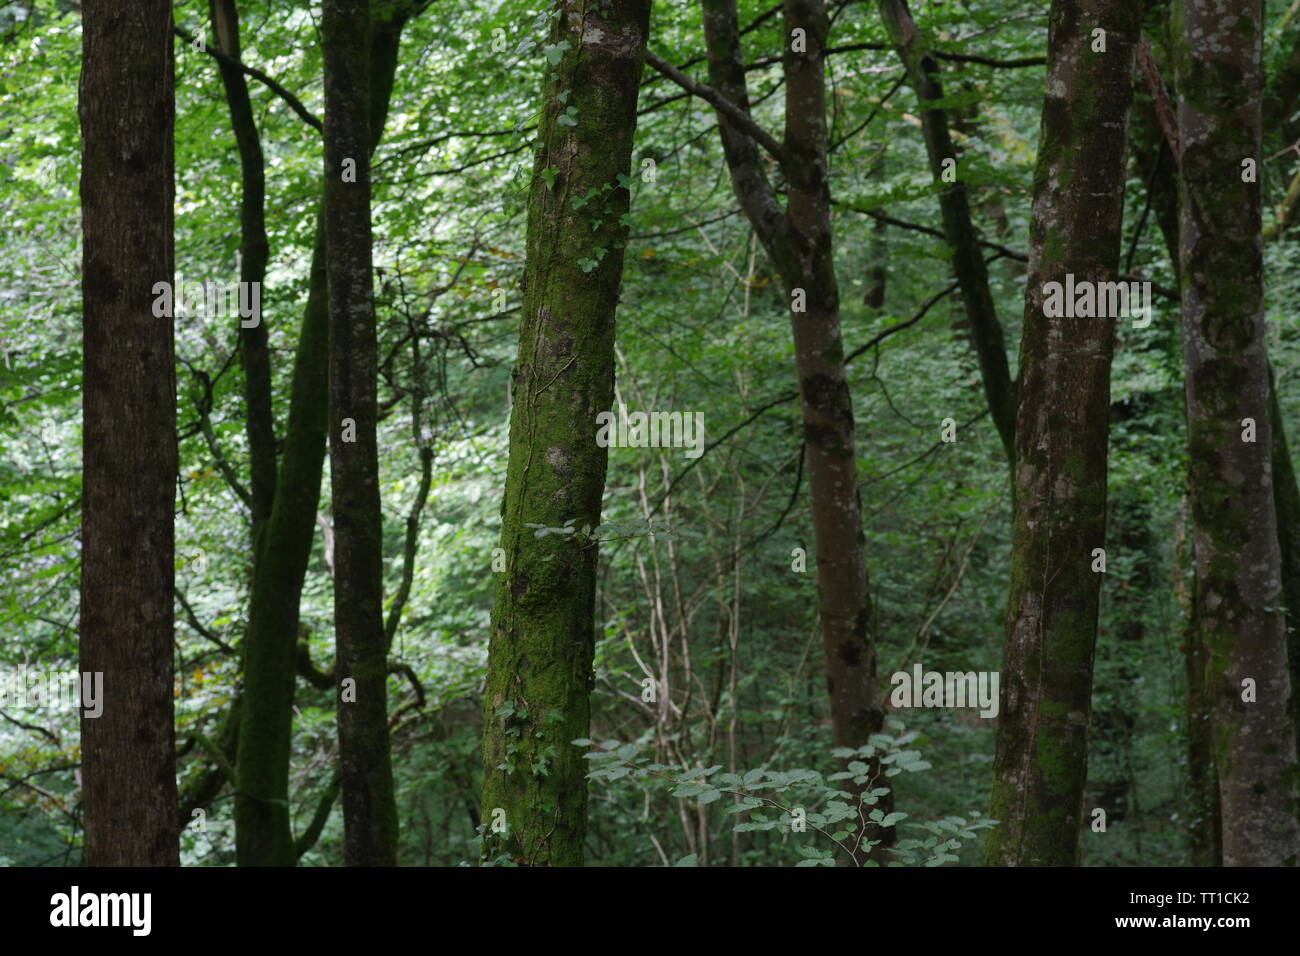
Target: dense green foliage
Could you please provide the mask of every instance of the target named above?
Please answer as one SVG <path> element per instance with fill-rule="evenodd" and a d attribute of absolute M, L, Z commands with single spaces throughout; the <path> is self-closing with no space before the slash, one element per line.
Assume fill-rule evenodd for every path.
<path fill-rule="evenodd" d="M 617 321 L 615 409 L 703 412 L 707 453 L 696 460 L 677 448 L 610 448 L 600 541 L 587 862 L 604 865 L 793 864 L 829 861 L 843 806 L 825 693 L 787 298 L 733 200 L 711 109 L 646 68 L 632 159 L 630 228 Z M 414 572 L 391 647 L 388 692 L 402 864 L 445 865 L 477 861 L 484 679 L 505 471 L 535 126 L 548 60 L 546 14 L 518 0 L 432 3 L 406 26 L 386 129 L 372 162 L 386 615 L 401 582 L 408 514 L 421 507 Z M 883 684 L 894 670 L 993 671 L 1000 666 L 1012 528 L 1007 459 L 990 419 L 951 266 L 913 93 L 874 4 L 833 4 L 827 72 L 836 265 L 857 425 L 858 467 Z M 0 515 L 0 670 L 76 668 L 80 438 L 80 321 L 77 88 L 81 20 L 73 2 L 0 4 Z M 1082 863 L 1185 865 L 1189 809 L 1181 587 L 1190 572 L 1182 485 L 1187 471 L 1178 303 L 1158 298 L 1150 327 L 1119 326 L 1112 376 L 1108 529 L 1084 819 L 1104 807 L 1106 832 L 1083 832 Z M 229 480 L 249 480 L 236 320 L 189 316 L 176 319 L 178 414 L 176 715 L 182 787 L 209 768 L 219 725 L 241 683 L 239 652 L 250 604 L 249 512 Z M 984 241 L 1026 254 L 1047 37 L 1042 4 L 976 0 L 913 9 L 934 49 L 971 59 L 942 61 L 944 99 L 977 227 Z M 893 738 L 878 745 L 909 771 L 887 778 L 908 862 L 977 864 L 989 798 L 995 726 L 967 710 L 889 711 Z M 322 186 L 321 136 L 261 81 L 249 80 L 266 163 L 270 260 L 261 303 L 270 338 L 278 439 L 283 437 Z M 176 271 L 189 279 L 238 279 L 240 166 L 213 57 L 176 41 Z M 0 865 L 79 862 L 77 715 L 0 707 Z M 317 5 L 246 0 L 241 6 L 242 57 L 324 116 Z M 334 790 L 335 693 L 300 678 L 295 701 L 290 807 L 296 837 Z M 1265 248 L 1269 351 L 1293 450 L 1300 430 L 1299 251 L 1285 238 Z M 755 118 L 780 138 L 782 28 L 765 1 L 739 2 Z M 1170 290 L 1179 285 L 1136 166 L 1129 162 L 1121 264 Z M 300 634 L 316 671 L 329 671 L 334 648 L 331 570 L 319 528 L 302 597 Z M 665 0 L 653 3 L 649 49 L 702 78 L 699 4 Z M 228 786 L 182 832 L 183 865 L 233 865 L 233 800 Z M 1025 262 L 987 248 L 990 285 L 1014 366 L 1024 300 Z M 1261 177 L 1267 226 L 1298 165 L 1279 131 L 1266 128 Z M 1265 42 L 1270 77 L 1292 53 L 1298 29 L 1272 4 Z M 301 865 L 342 862 L 342 815 L 336 807 Z M 807 834 L 776 826 L 761 797 L 808 810 Z M 207 2 L 177 3 L 177 26 L 207 33 Z M 421 452 L 432 451 L 432 486 L 421 500 Z M 940 440 L 945 418 L 958 423 L 956 443 Z M 318 510 L 329 515 L 328 468 Z M 882 274 L 883 303 L 868 304 Z"/>

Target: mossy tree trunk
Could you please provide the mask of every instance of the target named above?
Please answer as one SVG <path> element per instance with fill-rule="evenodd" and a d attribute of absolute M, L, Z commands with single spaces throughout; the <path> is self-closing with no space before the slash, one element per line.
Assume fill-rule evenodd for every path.
<path fill-rule="evenodd" d="M 244 373 L 245 431 L 249 445 L 252 565 L 256 565 L 258 544 L 273 504 L 276 473 L 275 430 L 269 342 L 265 320 L 253 327 L 239 326 L 241 361 Z M 240 217 L 240 282 L 263 283 L 269 258 L 269 245 L 265 225 L 265 162 L 245 74 L 232 64 L 217 60 L 240 160 L 241 180 Z M 181 781 L 179 788 L 181 826 L 189 822 L 193 809 L 205 808 L 228 783 L 225 773 L 204 747 L 197 771 Z M 235 0 L 210 0 L 209 8 L 217 50 L 236 61 L 241 58 L 239 19 Z M 237 694 L 220 718 L 216 740 L 230 767 L 234 765 L 242 705 Z"/>
<path fill-rule="evenodd" d="M 1295 728 L 1288 714 L 1290 691 L 1282 600 L 1281 559 L 1273 484 L 1273 440 L 1264 320 L 1260 185 L 1244 164 L 1261 165 L 1262 3 L 1250 0 L 1228 9 L 1206 0 L 1175 2 L 1173 18 L 1181 164 L 1180 242 L 1192 524 L 1197 577 L 1195 619 L 1204 653 L 1219 783 L 1224 865 L 1294 865 L 1300 844 L 1295 815 Z M 1247 418 L 1253 421 L 1254 435 L 1247 440 Z"/>
<path fill-rule="evenodd" d="M 295 357 L 288 421 L 272 507 L 255 567 L 244 653 L 244 682 L 237 758 L 238 793 L 235 806 L 237 860 L 240 866 L 294 865 L 297 857 L 291 830 L 288 791 L 300 597 L 313 539 L 325 449 L 328 403 L 328 319 L 325 238 L 322 223 L 318 220 L 310 273 L 309 292 Z M 414 4 L 373 3 L 369 47 L 370 153 L 381 137 L 393 84 L 402 29 Z"/>
<path fill-rule="evenodd" d="M 1101 574 L 1093 571 L 1093 549 L 1104 547 L 1109 409 L 1109 382 L 1113 340 L 1112 318 L 1046 317 L 1043 286 L 1073 273 L 1077 281 L 1114 281 L 1118 272 L 1125 177 L 1124 161 L 1139 12 L 1138 5 L 1122 0 L 1054 0 L 1050 10 L 1048 63 L 1037 164 L 1017 403 L 1012 564 L 991 812 L 1000 822 L 986 845 L 991 865 L 1074 865 L 1077 861 L 1087 758 L 1087 741 Z M 1104 51 L 1094 51 L 1096 29 L 1105 30 Z"/>
<path fill-rule="evenodd" d="M 238 782 L 235 809 L 237 862 L 240 866 L 293 865 L 295 861 L 288 800 L 288 782 L 299 602 L 313 538 L 324 456 L 327 403 L 327 300 L 323 234 L 318 221 L 316 246 L 313 252 L 308 300 L 295 356 L 290 408 L 271 515 L 267 522 L 255 570 L 244 646 L 242 708 L 236 767 Z"/>
<path fill-rule="evenodd" d="M 383 581 L 382 525 L 377 442 L 377 370 L 375 313 L 373 304 L 368 113 L 369 64 L 368 60 L 369 0 L 326 0 L 322 22 L 325 86 L 324 148 L 325 154 L 324 221 L 326 239 L 330 324 L 329 351 L 331 484 L 335 541 L 334 605 L 337 677 L 341 690 L 337 713 L 345 862 L 352 866 L 392 866 L 396 864 L 397 823 L 388 729 L 387 691 L 387 648 L 382 611 Z"/>
<path fill-rule="evenodd" d="M 526 866 L 581 866 L 587 807 L 584 750 L 570 742 L 588 735 L 594 646 L 597 545 L 592 536 L 600 521 L 608 451 L 596 443 L 596 414 L 609 409 L 613 399 L 615 311 L 621 279 L 630 195 L 626 187 L 636 122 L 636 105 L 649 19 L 649 0 L 559 0 L 549 42 L 563 51 L 558 65 L 546 75 L 528 221 L 523 311 L 516 368 L 501 541 L 506 569 L 498 585 L 490 640 L 484 740 L 485 776 L 482 797 L 485 860 L 507 859 Z"/>
<path fill-rule="evenodd" d="M 173 699 L 174 506 L 177 471 L 173 319 L 152 314 L 156 283 L 173 283 L 173 141 L 174 95 L 171 4 L 166 0 L 144 0 L 128 5 L 91 3 L 83 10 L 83 57 L 80 83 L 83 330 L 83 478 L 81 508 L 80 671 L 102 674 L 102 714 L 81 717 L 81 774 L 85 864 L 92 866 L 176 866 L 179 862 Z"/>
<path fill-rule="evenodd" d="M 1184 616 L 1180 635 L 1186 684 L 1187 756 L 1187 790 L 1186 840 L 1193 866 L 1222 866 L 1222 855 L 1217 776 L 1214 764 L 1209 699 L 1205 691 L 1205 653 L 1195 618 L 1195 562 L 1183 563 L 1184 520 L 1180 514 L 1174 572 L 1182 577 L 1186 567 L 1191 583 L 1178 591 L 1179 604 Z M 1145 9 L 1143 35 L 1150 41 L 1156 82 L 1135 86 L 1130 138 L 1134 171 L 1143 181 L 1148 209 L 1160 231 L 1165 249 L 1176 276 L 1180 273 L 1179 235 L 1178 164 L 1173 147 L 1177 142 L 1176 128 L 1171 142 L 1163 129 L 1159 113 L 1172 117 L 1171 97 L 1161 72 L 1168 19 L 1166 0 L 1156 0 Z M 1172 318 L 1152 328 L 1169 354 L 1182 354 L 1182 319 Z"/>
<path fill-rule="evenodd" d="M 1292 694 L 1290 708 L 1293 721 L 1300 720 L 1297 693 L 1300 689 L 1300 490 L 1289 451 L 1284 421 L 1278 402 L 1275 377 L 1270 365 L 1269 390 L 1274 501 L 1282 571 L 1282 592 Z M 1208 700 L 1204 692 L 1204 650 L 1195 646 L 1202 639 L 1193 619 L 1185 634 L 1184 647 L 1189 658 L 1190 748 L 1199 759 L 1192 760 L 1193 798 L 1197 808 L 1198 834 L 1192 841 L 1199 865 L 1222 865 L 1217 782 L 1210 739 L 1210 714 L 1204 705 Z M 1149 164 L 1151 172 L 1145 178 L 1170 257 L 1176 271 L 1180 270 L 1178 207 L 1179 169 L 1168 143 L 1156 132 L 1152 134 L 1160 140 L 1160 156 Z M 1300 42 L 1292 45 L 1288 60 L 1267 86 L 1262 105 L 1262 136 L 1266 138 L 1279 120 L 1278 88 L 1294 92 L 1296 55 Z M 1152 8 L 1162 14 L 1167 4 L 1164 0 Z M 1200 787 L 1208 787 L 1210 792 L 1202 793 Z M 1154 117 L 1148 125 L 1154 129 Z"/>

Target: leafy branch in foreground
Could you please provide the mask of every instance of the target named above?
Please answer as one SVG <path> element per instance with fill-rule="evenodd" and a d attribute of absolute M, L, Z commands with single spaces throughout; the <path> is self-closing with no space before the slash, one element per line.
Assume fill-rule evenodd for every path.
<path fill-rule="evenodd" d="M 727 794 L 737 799 L 723 812 L 747 818 L 733 827 L 735 832 L 778 831 L 797 834 L 811 830 L 832 846 L 797 846 L 801 859 L 795 866 L 836 866 L 837 860 L 854 867 L 880 866 L 871 851 L 882 842 L 870 834 L 897 825 L 909 816 L 899 811 L 886 813 L 876 805 L 891 789 L 877 785 L 879 778 L 924 771 L 931 767 L 919 750 L 907 747 L 921 736 L 917 731 L 907 731 L 899 720 L 888 723 L 897 734 L 875 733 L 862 748 L 835 747 L 831 754 L 846 768 L 826 776 L 815 770 L 802 768 L 783 771 L 758 768 L 739 773 L 721 773 L 722 765 L 695 768 L 637 761 L 643 742 L 574 740 L 573 745 L 593 748 L 584 756 L 595 765 L 586 778 L 611 781 L 633 777 L 642 788 L 666 790 L 673 796 L 707 805 Z M 887 866 L 935 866 L 958 861 L 957 849 L 997 822 L 975 810 L 969 819 L 957 816 L 904 824 L 925 834 L 901 840 L 888 851 Z M 682 858 L 676 866 L 695 866 L 695 854 Z M 843 791 L 837 784 L 851 781 L 857 792 Z"/>

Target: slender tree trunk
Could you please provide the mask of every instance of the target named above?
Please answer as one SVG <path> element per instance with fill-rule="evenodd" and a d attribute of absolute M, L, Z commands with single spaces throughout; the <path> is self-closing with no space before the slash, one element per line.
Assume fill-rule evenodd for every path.
<path fill-rule="evenodd" d="M 854 410 L 845 367 L 831 225 L 825 111 L 824 55 L 829 24 L 822 0 L 785 0 L 784 9 L 785 38 L 783 58 L 787 87 L 785 110 L 785 172 L 789 185 L 785 229 L 772 250 L 791 302 L 800 289 L 806 294 L 806 312 L 790 311 L 803 416 L 820 600 L 820 612 L 834 740 L 837 747 L 858 748 L 883 726 L 883 705 L 876 677 L 875 622 L 869 591 L 860 497 L 857 486 Z M 790 40 L 796 30 L 804 30 L 807 51 L 796 53 Z"/>
<path fill-rule="evenodd" d="M 239 791 L 235 806 L 237 859 L 240 866 L 295 865 L 296 855 L 290 824 L 288 790 L 299 602 L 314 533 L 325 447 L 328 405 L 328 312 L 324 230 L 318 221 L 305 311 L 294 364 L 290 409 L 271 515 L 266 526 L 252 590 L 249 625 L 244 646 L 244 684 L 237 768 Z M 374 3 L 370 39 L 370 153 L 382 134 L 394 78 L 401 33 L 409 6 Z"/>
<path fill-rule="evenodd" d="M 1262 3 L 1250 0 L 1227 10 L 1207 0 L 1180 0 L 1174 7 L 1181 178 L 1180 233 L 1191 501 L 1197 581 L 1195 618 L 1206 655 L 1206 692 L 1210 697 L 1222 816 L 1224 865 L 1294 865 L 1300 844 L 1295 815 L 1295 727 L 1287 714 L 1290 698 L 1284 616 L 1277 611 L 1282 599 L 1281 562 L 1273 487 L 1273 443 L 1264 323 L 1260 186 L 1242 163 L 1261 164 L 1260 128 Z M 1253 422 L 1255 434 L 1246 440 L 1246 420 Z"/>
<path fill-rule="evenodd" d="M 239 326 L 246 418 L 246 433 L 250 451 L 252 514 L 251 540 L 255 581 L 258 544 L 273 504 L 276 469 L 273 398 L 268 339 L 264 320 L 252 327 Z M 241 199 L 240 282 L 264 282 L 269 255 L 264 212 L 265 190 L 264 158 L 245 77 L 241 71 L 218 60 L 218 68 L 226 94 L 227 106 L 240 157 L 241 171 Z M 197 773 L 181 781 L 179 795 L 182 827 L 189 821 L 192 810 L 209 805 L 227 783 L 236 786 L 205 749 L 198 754 L 203 763 Z M 234 0 L 210 0 L 210 13 L 219 51 L 237 60 L 241 58 L 238 12 Z M 234 766 L 242 704 L 237 695 L 220 718 L 217 745 Z"/>
<path fill-rule="evenodd" d="M 1112 318 L 1049 317 L 1044 313 L 1045 285 L 1073 274 L 1077 281 L 1114 281 L 1118 272 L 1125 177 L 1124 158 L 1140 7 L 1125 0 L 1054 0 L 1050 11 L 1048 65 L 1035 185 L 1029 269 L 1019 367 L 1012 564 L 991 814 L 1000 821 L 986 847 L 992 865 L 1076 865 L 1087 760 L 1086 751 L 1101 574 L 1093 571 L 1093 550 L 1104 546 Z M 1096 51 L 1095 29 L 1105 30 L 1105 52 Z"/>
<path fill-rule="evenodd" d="M 327 405 L 327 300 L 322 226 L 318 223 L 310 276 L 309 295 L 296 353 L 289 415 L 273 505 L 257 560 L 244 647 L 244 682 L 237 765 L 238 789 L 235 807 L 237 860 L 240 866 L 291 865 L 295 862 L 288 801 L 288 781 L 299 601 L 313 538 L 324 454 Z"/>
<path fill-rule="evenodd" d="M 176 866 L 179 862 L 173 696 L 174 507 L 177 464 L 173 325 L 171 318 L 154 316 L 155 283 L 173 283 L 173 133 L 174 105 L 171 4 L 165 0 L 143 0 L 129 5 L 91 3 L 83 11 L 83 59 L 80 85 L 83 324 L 83 472 L 80 619 L 80 670 L 103 676 L 103 714 L 81 718 L 84 863 L 93 866 Z"/>
<path fill-rule="evenodd" d="M 863 304 L 870 309 L 877 311 L 882 310 L 885 304 L 888 283 L 889 251 L 886 221 L 877 218 L 873 224 L 872 235 L 869 244 L 869 266 L 866 273 L 868 286 L 863 296 Z"/>
<path fill-rule="evenodd" d="M 351 866 L 396 865 L 397 822 L 388 731 L 386 644 L 382 614 L 382 520 L 378 470 L 376 332 L 373 307 L 368 114 L 368 0 L 326 0 L 322 33 L 325 75 L 325 193 L 324 202 L 330 322 L 330 453 L 335 543 L 335 589 L 336 673 L 342 689 L 338 720 L 345 859 Z"/>
<path fill-rule="evenodd" d="M 1110 773 L 1091 771 L 1088 794 L 1097 800 L 1088 806 L 1105 809 L 1108 824 L 1126 821 L 1135 841 L 1135 852 L 1142 854 L 1143 823 L 1140 819 L 1134 756 L 1141 683 L 1142 642 L 1147 638 L 1147 624 L 1152 616 L 1152 596 L 1162 593 L 1156 571 L 1159 566 L 1158 542 L 1154 539 L 1151 506 L 1146 490 L 1135 485 L 1120 488 L 1110 497 L 1108 534 L 1114 553 L 1125 555 L 1132 561 L 1132 570 L 1126 578 L 1115 577 L 1110 619 L 1114 625 L 1098 639 L 1103 662 L 1108 658 L 1115 662 L 1109 670 L 1110 680 L 1097 679 L 1095 696 L 1109 703 L 1093 712 L 1090 731 L 1090 755 Z M 1112 425 L 1136 418 L 1136 410 L 1128 403 L 1112 404 Z"/>
<path fill-rule="evenodd" d="M 485 776 L 482 797 L 485 860 L 504 856 L 524 866 L 581 866 L 587 805 L 583 750 L 570 742 L 588 736 L 594 642 L 597 545 L 589 534 L 599 526 L 608 452 L 596 439 L 596 414 L 609 409 L 613 399 L 615 316 L 627 231 L 623 221 L 631 197 L 619 180 L 629 169 L 649 12 L 649 0 L 613 0 L 601 7 L 560 0 L 549 42 L 565 45 L 560 63 L 546 78 L 528 222 L 523 314 L 516 367 L 502 533 L 506 569 L 498 585 L 490 643 L 484 742 Z M 574 533 L 541 532 L 568 526 Z"/>
<path fill-rule="evenodd" d="M 265 224 L 265 180 L 264 157 L 244 73 L 234 66 L 217 61 L 240 158 L 241 178 L 240 282 L 248 284 L 264 282 L 269 256 L 269 246 Z M 241 358 L 245 375 L 246 432 L 251 459 L 252 537 L 255 549 L 273 506 L 276 476 L 276 460 L 271 368 L 266 322 L 260 320 L 251 328 L 240 323 Z M 214 33 L 221 52 L 238 61 L 241 57 L 239 21 L 235 0 L 209 0 Z"/>
<path fill-rule="evenodd" d="M 933 179 L 938 189 L 944 230 L 953 255 L 953 268 L 960 285 L 973 347 L 979 360 L 987 403 L 1009 463 L 1015 461 L 1015 385 L 1010 375 L 1003 332 L 989 287 L 987 269 L 972 221 L 966 187 L 961 176 L 945 110 L 932 104 L 942 100 L 943 92 L 939 77 L 939 67 L 911 15 L 905 0 L 877 0 L 881 16 L 921 104 L 921 122 Z M 957 177 L 949 182 L 945 175 Z"/>
<path fill-rule="evenodd" d="M 1174 561 L 1178 584 L 1175 589 L 1184 617 L 1181 638 L 1186 684 L 1188 787 L 1187 845 L 1194 866 L 1222 866 L 1222 847 L 1218 792 L 1210 717 L 1210 702 L 1205 683 L 1206 652 L 1196 623 L 1195 578 L 1194 562 L 1188 567 L 1185 518 L 1187 498 L 1184 493 L 1176 533 Z M 1178 139 L 1174 128 L 1172 140 L 1166 137 L 1159 115 L 1172 116 L 1169 93 L 1157 69 L 1144 96 L 1135 93 L 1131 134 L 1134 162 L 1146 188 L 1148 206 L 1156 221 L 1176 276 L 1180 274 L 1178 186 L 1178 164 L 1173 148 Z M 1149 5 L 1145 13 L 1144 35 L 1157 40 L 1167 20 L 1166 2 Z M 1177 336 L 1171 345 L 1181 351 L 1181 321 L 1168 324 L 1169 334 Z M 1183 586 L 1184 569 L 1190 570 L 1190 585 Z M 1160 47 L 1153 42 L 1153 66 L 1156 52 Z M 1157 103 L 1153 96 L 1166 101 Z"/>
<path fill-rule="evenodd" d="M 778 145 L 754 123 L 750 111 L 734 0 L 701 0 L 711 87 L 686 86 L 715 105 L 722 144 L 735 196 L 780 276 L 789 301 L 807 458 L 819 594 L 819 612 L 835 746 L 859 748 L 883 726 L 883 702 L 876 675 L 875 622 L 870 597 L 856 468 L 854 413 L 844 359 L 830 215 L 825 110 L 824 60 L 829 22 L 821 0 L 787 0 L 783 7 L 783 65 L 787 82 L 784 143 Z M 783 210 L 763 170 L 760 144 L 779 161 L 788 184 L 788 207 Z M 869 838 L 890 840 L 893 830 L 872 833 Z M 690 81 L 669 73 L 678 84 Z M 795 50 L 795 30 L 802 41 Z"/>

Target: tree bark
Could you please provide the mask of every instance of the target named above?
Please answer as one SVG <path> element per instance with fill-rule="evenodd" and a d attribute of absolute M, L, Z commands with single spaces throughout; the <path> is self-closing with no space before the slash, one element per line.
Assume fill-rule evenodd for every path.
<path fill-rule="evenodd" d="M 859 748 L 883 726 L 883 702 L 876 675 L 875 622 L 870 596 L 856 467 L 854 413 L 844 359 L 831 223 L 825 112 L 824 60 L 829 22 L 821 0 L 787 0 L 783 7 L 783 67 L 786 75 L 785 136 L 775 154 L 788 183 L 788 206 L 783 210 L 764 173 L 758 140 L 754 138 L 734 0 L 701 0 L 712 95 L 726 106 L 715 106 L 723 150 L 736 198 L 780 276 L 789 301 L 802 293 L 805 310 L 790 312 L 806 448 L 819 594 L 819 612 L 835 747 Z M 793 50 L 794 30 L 803 30 L 803 50 Z M 893 830 L 875 831 L 869 838 L 891 841 Z"/>
<path fill-rule="evenodd" d="M 806 52 L 794 53 L 791 42 L 784 43 L 783 62 L 787 85 L 783 168 L 789 185 L 784 228 L 772 247 L 789 298 L 800 288 L 807 294 L 806 313 L 790 312 L 803 417 L 820 595 L 820 611 L 835 746 L 857 748 L 883 726 L 883 704 L 876 678 L 875 621 L 869 592 L 860 497 L 857 486 L 854 410 L 845 367 L 831 224 L 825 110 L 824 59 L 829 23 L 822 0 L 785 0 L 783 15 L 787 42 L 797 28 L 806 32 Z"/>
<path fill-rule="evenodd" d="M 1076 865 L 1087 760 L 1087 738 L 1101 575 L 1093 570 L 1093 549 L 1104 546 L 1112 319 L 1046 317 L 1044 284 L 1073 274 L 1081 281 L 1115 281 L 1118 273 L 1125 176 L 1124 157 L 1140 7 L 1124 0 L 1054 0 L 1050 11 L 1048 65 L 1035 183 L 1029 270 L 1019 365 L 1012 562 L 991 815 L 1000 821 L 986 845 L 990 865 Z M 1105 52 L 1093 52 L 1095 29 L 1105 29 Z"/>
<path fill-rule="evenodd" d="M 80 84 L 83 325 L 83 462 L 80 621 L 80 670 L 103 675 L 103 711 L 99 717 L 81 716 L 81 779 L 85 829 L 84 862 L 92 866 L 177 866 L 179 862 L 173 699 L 174 502 L 177 472 L 173 319 L 152 315 L 155 283 L 173 283 L 173 136 L 174 102 L 171 6 L 166 0 L 142 0 L 131 5 L 89 4 L 83 12 L 83 58 Z"/>
<path fill-rule="evenodd" d="M 939 77 L 939 66 L 911 16 L 905 0 L 878 0 L 881 17 L 921 104 L 920 117 L 934 184 L 939 190 L 939 202 L 946 236 L 953 255 L 953 270 L 959 281 L 973 347 L 979 360 L 986 399 L 1009 463 L 1015 463 L 1015 385 L 1010 375 L 1003 332 L 988 283 L 987 269 L 972 220 L 966 187 L 958 172 L 955 182 L 944 181 L 944 160 L 958 161 L 950 134 L 946 110 L 932 104 L 942 100 L 943 92 Z"/>
<path fill-rule="evenodd" d="M 485 860 L 505 857 L 524 866 L 581 866 L 587 806 L 584 751 L 570 742 L 588 736 L 594 645 L 597 543 L 587 534 L 599 526 L 608 452 L 595 441 L 596 416 L 613 401 L 615 310 L 620 286 L 630 194 L 618 178 L 628 174 L 649 16 L 649 0 L 612 0 L 602 8 L 561 0 L 549 39 L 565 45 L 559 65 L 546 76 L 528 222 L 523 314 L 516 367 L 502 533 L 506 570 L 498 585 L 491 632 L 485 710 L 483 811 Z M 575 532 L 537 535 L 536 529 L 567 527 Z"/>
<path fill-rule="evenodd" d="M 1218 791 L 1210 717 L 1210 700 L 1206 692 L 1205 654 L 1195 616 L 1195 568 L 1191 561 L 1191 585 L 1183 586 L 1183 573 L 1190 560 L 1185 557 L 1186 497 L 1184 493 L 1176 534 L 1174 562 L 1177 581 L 1175 590 L 1184 619 L 1180 637 L 1187 688 L 1186 699 L 1188 788 L 1187 845 L 1194 866 L 1222 866 L 1222 848 Z M 1133 161 L 1143 181 L 1149 207 L 1154 216 L 1176 276 L 1180 275 L 1178 177 L 1178 161 L 1173 148 L 1177 141 L 1176 118 L 1171 107 L 1154 99 L 1172 99 L 1158 70 L 1162 43 L 1152 42 L 1152 59 L 1147 70 L 1142 70 L 1147 96 L 1135 90 L 1131 130 Z M 1144 37 L 1158 41 L 1168 20 L 1166 2 L 1149 4 L 1145 12 Z M 1169 347 L 1182 351 L 1181 320 L 1169 330 L 1176 338 Z"/>
<path fill-rule="evenodd" d="M 264 157 L 244 73 L 235 66 L 219 60 L 218 65 L 240 158 L 241 178 L 240 282 L 248 284 L 264 282 L 269 257 L 269 246 L 265 224 L 265 182 Z M 276 459 L 271 367 L 266 323 L 260 319 L 255 326 L 247 327 L 240 323 L 241 358 L 245 375 L 246 432 L 250 453 L 250 490 L 252 498 L 252 539 L 255 551 L 273 506 L 276 476 Z M 241 60 L 239 21 L 235 0 L 209 0 L 215 38 L 222 52 L 235 61 Z"/>
<path fill-rule="evenodd" d="M 293 866 L 297 861 L 290 824 L 288 790 L 299 602 L 314 532 L 325 449 L 328 406 L 328 313 L 324 230 L 318 220 L 310 275 L 309 292 L 294 364 L 290 410 L 272 510 L 265 531 L 250 602 L 250 619 L 244 646 L 244 685 L 237 768 L 240 786 L 235 806 L 237 862 L 242 866 Z M 411 5 L 373 3 L 369 44 L 370 80 L 370 153 L 381 137 L 393 84 L 401 33 Z"/>
<path fill-rule="evenodd" d="M 345 860 L 349 866 L 392 866 L 396 864 L 397 816 L 393 786 L 387 712 L 387 645 L 382 614 L 383 579 L 382 526 L 377 437 L 376 326 L 373 306 L 368 113 L 368 0 L 326 0 L 321 27 L 325 74 L 325 189 L 324 202 L 330 322 L 330 452 L 335 548 L 334 592 L 337 676 L 342 692 L 337 711 Z"/>
<path fill-rule="evenodd" d="M 1262 4 L 1257 0 L 1236 5 L 1231 13 L 1206 0 L 1180 0 L 1174 8 L 1181 176 L 1180 242 L 1192 524 L 1197 578 L 1195 620 L 1206 655 L 1206 692 L 1210 697 L 1222 819 L 1224 865 L 1294 865 L 1300 845 L 1294 806 L 1295 727 L 1288 715 L 1290 692 L 1282 601 L 1281 562 L 1273 484 L 1273 443 L 1264 321 L 1260 186 L 1244 180 L 1243 159 L 1261 163 Z M 1245 419 L 1254 419 L 1254 441 L 1244 440 Z M 1245 700 L 1244 679 L 1255 681 L 1254 700 Z"/>

